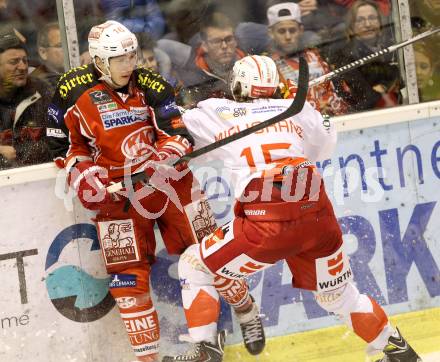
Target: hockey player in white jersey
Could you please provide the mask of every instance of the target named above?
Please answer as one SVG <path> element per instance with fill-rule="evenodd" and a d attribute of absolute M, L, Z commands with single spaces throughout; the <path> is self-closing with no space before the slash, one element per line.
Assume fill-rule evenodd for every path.
<path fill-rule="evenodd" d="M 318 304 L 327 311 L 339 315 L 354 332 L 367 343 L 367 353 L 384 351 L 385 355 L 380 361 L 397 362 L 420 362 L 419 357 L 389 322 L 386 313 L 374 299 L 359 292 L 352 280 L 353 275 L 348 258 L 344 251 L 342 234 L 323 184 L 314 162 L 331 157 L 336 141 L 335 126 L 324 119 L 308 102 L 299 114 L 206 154 L 207 159 L 222 159 L 231 172 L 236 198 L 233 220 L 219 228 L 199 244 L 191 246 L 180 257 L 178 269 L 182 287 L 182 297 L 190 336 L 195 343 L 195 349 L 183 355 L 164 357 L 163 361 L 219 362 L 223 360 L 224 332 L 217 333 L 217 322 L 219 314 L 219 291 L 224 285 L 223 297 L 231 304 L 239 307 L 237 315 L 240 322 L 254 324 L 248 331 L 248 338 L 262 339 L 258 322 L 258 309 L 249 295 L 244 278 L 269 267 L 283 258 L 291 270 L 293 287 L 306 289 L 314 292 Z M 235 101 L 223 99 L 209 99 L 198 104 L 197 108 L 186 112 L 183 117 L 186 126 L 195 139 L 196 149 L 280 114 L 290 105 L 291 100 L 277 99 L 279 79 L 275 64 L 270 58 L 262 56 L 248 56 L 235 63 L 230 80 L 230 85 Z"/>

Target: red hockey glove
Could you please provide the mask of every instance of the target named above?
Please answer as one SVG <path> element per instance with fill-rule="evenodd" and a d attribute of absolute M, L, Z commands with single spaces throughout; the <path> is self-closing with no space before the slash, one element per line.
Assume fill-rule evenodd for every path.
<path fill-rule="evenodd" d="M 187 173 L 183 171 L 186 167 L 186 165 L 179 165 L 176 167 L 173 166 L 173 162 L 180 158 L 175 154 L 167 150 L 160 149 L 147 161 L 146 161 L 143 167 L 143 170 L 146 174 L 150 178 L 148 184 L 160 190 L 164 191 L 168 188 L 166 180 L 170 179 L 177 180 L 183 177 Z"/>
<path fill-rule="evenodd" d="M 98 210 L 105 206 L 112 204 L 113 200 L 111 196 L 107 191 L 105 187 L 109 185 L 108 171 L 104 168 L 97 165 L 91 161 L 83 161 L 78 163 L 77 163 L 70 173 L 69 178 L 69 183 L 76 192 L 81 203 L 86 209 L 93 210 Z"/>

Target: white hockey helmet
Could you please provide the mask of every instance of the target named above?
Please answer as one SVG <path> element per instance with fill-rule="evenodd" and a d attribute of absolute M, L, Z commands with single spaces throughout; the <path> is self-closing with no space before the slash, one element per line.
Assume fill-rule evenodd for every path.
<path fill-rule="evenodd" d="M 229 85 L 232 93 L 235 99 L 240 98 L 269 98 L 273 96 L 279 85 L 279 74 L 275 62 L 270 58 L 266 56 L 250 55 L 236 61 L 230 74 Z"/>
<path fill-rule="evenodd" d="M 96 67 L 96 62 L 95 57 L 100 58 L 103 62 L 105 67 L 109 72 L 109 58 L 123 55 L 137 50 L 138 46 L 138 42 L 136 36 L 127 28 L 122 24 L 116 21 L 110 20 L 102 24 L 97 25 L 91 28 L 88 37 L 89 53 Z"/>

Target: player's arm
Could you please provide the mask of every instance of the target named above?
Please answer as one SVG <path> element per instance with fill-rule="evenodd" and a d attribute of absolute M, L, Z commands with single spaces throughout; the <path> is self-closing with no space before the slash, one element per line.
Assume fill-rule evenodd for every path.
<path fill-rule="evenodd" d="M 182 114 L 182 119 L 186 127 L 190 134 L 193 138 L 194 142 L 193 146 L 194 150 L 196 150 L 209 144 L 215 141 L 211 139 L 209 133 L 209 129 L 210 119 L 198 108 L 192 108 L 194 109 L 187 110 Z"/>
<path fill-rule="evenodd" d="M 137 69 L 137 85 L 145 91 L 147 104 L 153 107 L 154 111 L 154 124 L 156 135 L 156 144 L 158 151 L 167 154 L 177 155 L 179 157 L 191 152 L 194 143 L 193 139 L 182 120 L 181 112 L 175 102 L 174 89 L 163 77 L 158 74 L 146 69 Z"/>
<path fill-rule="evenodd" d="M 86 121 L 78 110 L 75 104 L 69 111 L 64 118 L 69 134 L 69 145 L 64 159 L 65 167 L 68 171 L 79 162 L 86 161 L 92 161 L 91 151 L 88 145 L 88 140 L 92 140 L 95 138 L 93 134 L 90 130 Z"/>
<path fill-rule="evenodd" d="M 50 153 L 52 158 L 59 168 L 65 168 L 69 169 L 76 161 L 91 160 L 90 153 L 87 142 L 81 132 L 79 113 L 74 104 L 70 105 L 67 101 L 62 99 L 57 91 L 54 96 L 51 103 L 48 108 L 48 125 L 46 129 L 46 135 Z"/>
<path fill-rule="evenodd" d="M 295 119 L 303 130 L 304 144 L 304 149 L 305 155 L 310 161 L 314 162 L 326 159 L 331 158 L 336 144 L 337 136 L 336 127 L 328 118 L 324 119 L 321 114 L 317 111 L 307 102 L 306 102 L 301 113 L 299 113 Z"/>
<path fill-rule="evenodd" d="M 109 183 L 108 171 L 94 163 L 87 142 L 94 138 L 86 123 L 78 109 L 76 103 L 71 104 L 61 98 L 56 92 L 51 104 L 48 109 L 49 117 L 47 132 L 47 137 L 51 155 L 58 167 L 67 169 L 67 182 L 75 191 L 80 201 L 85 208 L 92 210 L 98 210 L 102 207 L 113 202 L 111 195 L 107 192 L 105 188 Z"/>

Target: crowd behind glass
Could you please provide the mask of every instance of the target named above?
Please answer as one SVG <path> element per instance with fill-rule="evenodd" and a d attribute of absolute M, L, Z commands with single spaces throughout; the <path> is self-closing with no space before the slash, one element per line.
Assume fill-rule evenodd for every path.
<path fill-rule="evenodd" d="M 175 87 L 178 101 L 182 107 L 194 107 L 197 102 L 210 97 L 230 97 L 227 81 L 228 73 L 236 60 L 248 54 L 267 54 L 275 60 L 284 83 L 295 84 L 298 76 L 298 56 L 303 55 L 309 65 L 311 79 L 396 43 L 396 26 L 393 22 L 393 2 L 389 0 L 301 0 L 288 2 L 280 0 L 100 0 L 92 2 L 84 0 L 73 0 L 82 64 L 91 62 L 87 49 L 87 36 L 91 27 L 108 19 L 118 20 L 136 34 L 139 40 L 139 65 L 155 69 Z M 64 71 L 64 61 L 59 24 L 54 0 L 0 0 L 0 170 L 51 161 L 44 141 L 47 110 L 59 77 Z M 308 99 L 323 113 L 332 116 L 405 104 L 405 83 L 397 52 L 380 58 L 329 82 L 319 84 L 310 90 Z M 440 100 L 440 61 L 435 55 L 440 51 L 440 37 L 436 35 L 413 45 L 420 101 Z M 440 24 L 440 0 L 409 0 L 412 28 L 414 35 Z"/>

